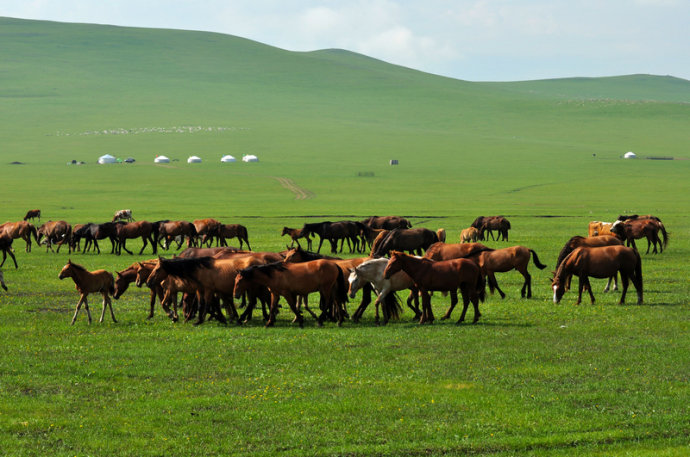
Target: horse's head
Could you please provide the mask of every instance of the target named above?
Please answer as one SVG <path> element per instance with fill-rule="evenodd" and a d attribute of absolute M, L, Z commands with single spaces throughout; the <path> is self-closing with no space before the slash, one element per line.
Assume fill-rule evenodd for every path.
<path fill-rule="evenodd" d="M 286 235 L 290 233 L 291 229 L 285 226 L 284 226 L 282 230 L 281 235 L 282 236 Z"/>
<path fill-rule="evenodd" d="M 61 280 L 68 277 L 72 277 L 72 267 L 71 258 L 65 266 L 64 266 L 59 274 L 58 278 Z"/>
<path fill-rule="evenodd" d="M 362 286 L 363 281 L 358 273 L 359 273 L 357 267 L 356 267 L 349 270 L 350 272 L 348 279 L 349 287 L 348 293 L 350 298 L 355 298 L 357 292 Z"/>
<path fill-rule="evenodd" d="M 153 269 L 146 268 L 143 264 L 139 264 L 137 272 L 136 286 L 140 287 L 144 282 L 149 287 L 153 287 L 158 284 L 166 278 L 167 274 L 162 266 L 163 260 L 162 257 Z"/>
<path fill-rule="evenodd" d="M 246 292 L 248 283 L 249 282 L 243 275 L 241 270 L 236 276 L 233 291 L 235 299 L 239 299 Z"/>
<path fill-rule="evenodd" d="M 404 255 L 401 251 L 391 251 L 391 256 L 383 272 L 384 279 L 389 279 L 395 273 L 402 270 L 402 259 Z"/>
<path fill-rule="evenodd" d="M 114 286 L 114 291 L 113 298 L 118 299 L 126 291 L 128 287 L 131 282 L 127 277 L 122 274 L 122 272 L 117 271 Z"/>
<path fill-rule="evenodd" d="M 555 276 L 552 282 L 552 288 L 554 292 L 553 299 L 554 304 L 558 304 L 562 298 L 566 290 L 567 281 L 565 279 L 558 276 Z"/>

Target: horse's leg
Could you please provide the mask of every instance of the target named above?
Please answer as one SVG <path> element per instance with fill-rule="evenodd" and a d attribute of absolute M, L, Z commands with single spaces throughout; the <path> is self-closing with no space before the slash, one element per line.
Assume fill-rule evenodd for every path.
<path fill-rule="evenodd" d="M 493 288 L 494 289 L 499 292 L 499 296 L 500 295 L 502 299 L 504 299 L 506 295 L 505 294 L 500 288 L 498 285 L 494 272 L 488 272 L 487 274 L 489 282 L 490 290 Z"/>
<path fill-rule="evenodd" d="M 299 309 L 297 308 L 296 303 L 296 296 L 293 294 L 288 294 L 286 297 L 286 302 L 287 300 L 288 304 L 295 315 L 297 319 L 298 324 L 302 329 L 304 325 L 304 320 L 302 315 Z"/>
<path fill-rule="evenodd" d="M 148 244 L 148 241 L 146 236 L 142 235 L 143 246 L 142 247 L 140 251 L 139 250 L 139 255 L 141 255 L 143 253 L 144 249 Z"/>
<path fill-rule="evenodd" d="M 4 265 L 7 255 L 8 254 L 9 254 L 13 261 L 15 265 L 15 268 L 18 269 L 18 265 L 17 264 L 16 259 L 13 253 L 10 249 L 3 249 L 3 260 L 1 264 L 0 262 L 0 266 L 1 268 L 3 264 Z"/>
<path fill-rule="evenodd" d="M 470 301 L 466 283 L 460 286 L 461 295 L 463 300 L 463 309 L 460 317 L 456 324 L 457 326 L 464 321 L 467 309 Z M 477 318 L 476 309 L 475 311 L 475 323 Z M 457 291 L 455 291 L 456 299 L 457 303 Z"/>
<path fill-rule="evenodd" d="M 128 253 L 133 256 L 133 252 L 129 251 L 126 247 L 126 239 L 128 238 L 123 238 L 123 239 L 120 244 L 120 248 L 118 248 L 118 250 L 121 254 L 121 249 L 123 249 Z M 144 239 L 144 242 L 146 242 L 143 236 L 142 239 Z M 142 246 L 142 250 L 143 252 L 143 248 Z M 141 252 L 140 253 L 141 255 Z"/>
<path fill-rule="evenodd" d="M 269 311 L 269 317 L 265 324 L 266 327 L 272 327 L 275 323 L 275 317 L 277 309 L 277 305 L 279 300 L 279 295 L 272 291 L 271 292 L 271 303 Z"/>
<path fill-rule="evenodd" d="M 75 312 L 72 319 L 71 324 L 72 326 L 75 322 L 78 314 L 82 305 L 82 304 L 86 302 L 86 296 L 82 294 L 76 306 Z M 87 306 L 87 311 L 88 309 L 88 304 Z M 89 324 L 90 322 L 90 317 L 89 319 Z"/>
<path fill-rule="evenodd" d="M 629 277 L 628 272 L 621 270 L 620 272 L 621 276 L 622 288 L 622 292 L 619 304 L 624 304 L 627 291 L 629 283 Z"/>
<path fill-rule="evenodd" d="M 524 282 L 521 291 L 521 297 L 525 299 L 525 291 L 527 291 L 526 297 L 530 299 L 532 295 L 531 282 L 531 276 L 528 272 L 526 268 L 525 268 L 524 272 L 520 271 L 524 278 Z"/>
<path fill-rule="evenodd" d="M 154 309 L 156 298 L 156 294 L 154 290 L 150 288 L 150 311 L 147 317 L 147 319 L 152 319 L 154 316 Z"/>
<path fill-rule="evenodd" d="M 457 290 L 453 291 L 451 291 L 451 302 L 450 306 L 444 316 L 441 317 L 441 320 L 444 320 L 449 319 L 454 308 L 457 304 L 458 303 Z M 464 313 L 466 309 L 466 305 L 463 311 L 462 315 L 461 320 L 464 320 Z M 464 294 L 463 296 L 463 302 L 464 300 Z"/>
<path fill-rule="evenodd" d="M 590 296 L 591 301 L 591 305 L 595 303 L 595 299 L 592 290 L 591 285 L 589 279 L 589 277 L 585 275 L 584 278 L 584 286 L 588 292 Z"/>
<path fill-rule="evenodd" d="M 419 324 L 423 324 L 429 321 L 428 313 L 428 309 L 430 306 L 430 298 L 429 293 L 423 289 L 419 291 L 422 295 L 422 312 L 420 317 Z"/>

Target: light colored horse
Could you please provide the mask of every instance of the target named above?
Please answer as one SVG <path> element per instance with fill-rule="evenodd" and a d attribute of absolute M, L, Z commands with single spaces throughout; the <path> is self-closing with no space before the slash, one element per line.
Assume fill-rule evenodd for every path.
<path fill-rule="evenodd" d="M 130 222 L 134 222 L 134 218 L 132 216 L 132 210 L 130 209 L 125 209 L 117 211 L 116 211 L 112 220 L 113 222 L 118 220 L 122 220 Z"/>
<path fill-rule="evenodd" d="M 350 269 L 350 274 L 348 278 L 349 286 L 349 294 L 350 298 L 354 298 L 357 292 L 367 283 L 371 283 L 377 292 L 377 299 L 375 300 L 376 312 L 376 323 L 379 319 L 379 306 L 389 293 L 401 290 L 410 289 L 410 294 L 407 300 L 407 305 L 415 314 L 415 318 L 418 319 L 422 316 L 418 305 L 418 292 L 411 277 L 406 273 L 402 271 L 396 273 L 388 279 L 384 278 L 383 273 L 388 263 L 388 258 L 379 258 L 366 261 L 355 267 Z M 414 299 L 415 306 L 411 305 Z M 385 315 L 383 320 L 387 320 Z"/>
<path fill-rule="evenodd" d="M 598 221 L 593 221 L 589 223 L 588 230 L 588 237 L 607 235 L 614 236 L 616 235 L 610 231 L 614 223 Z"/>
<path fill-rule="evenodd" d="M 479 230 L 474 227 L 469 227 L 461 231 L 460 239 L 461 243 L 471 243 L 469 242 L 476 243 L 479 239 Z"/>

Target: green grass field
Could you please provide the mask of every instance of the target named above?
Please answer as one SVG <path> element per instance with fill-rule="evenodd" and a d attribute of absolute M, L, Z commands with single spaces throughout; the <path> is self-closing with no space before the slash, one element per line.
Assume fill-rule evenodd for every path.
<path fill-rule="evenodd" d="M 147 321 L 148 292 L 132 287 L 114 306 L 118 322 L 68 325 L 78 297 L 71 282 L 56 277 L 70 255 L 49 253 L 42 247 L 25 254 L 23 240 L 14 243 L 19 269 L 3 265 L 8 292 L 0 291 L 0 454 L 10 456 L 307 455 L 686 456 L 689 452 L 689 352 L 690 155 L 687 121 L 690 117 L 690 82 L 667 77 L 637 76 L 505 83 L 475 83 L 432 76 L 339 50 L 293 53 L 234 37 L 205 33 L 52 23 L 0 18 L 0 170 L 2 174 L 0 221 L 20 220 L 28 209 L 41 208 L 45 219 L 76 223 L 109 221 L 116 209 L 131 208 L 138 220 L 215 218 L 247 225 L 254 250 L 284 250 L 281 228 L 321 220 L 360 219 L 372 215 L 407 215 L 417 227 L 445 228 L 452 243 L 477 215 L 505 214 L 512 222 L 511 242 L 488 242 L 496 248 L 520 243 L 536 250 L 548 269 L 540 271 L 532 266 L 534 298 L 519 299 L 522 277 L 514 271 L 497 276 L 507 298 L 488 297 L 477 325 L 440 322 L 419 328 L 408 312 L 384 328 L 375 326 L 371 309 L 360 324 L 295 327 L 287 310 L 281 311 L 276 328 L 265 329 L 257 318 L 245 326 L 171 324 L 158 307 L 154 319 Z M 569 291 L 560 305 L 551 303 L 550 272 L 560 248 L 573 234 L 585 235 L 590 220 L 612 220 L 622 213 L 656 214 L 672 234 L 667 252 L 642 256 L 646 304 L 617 306 L 619 292 L 602 294 L 603 280 L 592 281 L 597 303 L 574 306 L 575 292 Z M 150 254 L 140 256 L 73 253 L 72 260 L 92 269 L 120 270 Z M 260 163 L 220 164 L 223 154 L 257 154 Z M 98 156 L 135 157 L 135 164 L 96 165 Z M 444 312 L 450 300 L 437 294 L 432 300 L 437 314 Z M 280 184 L 283 177 L 308 194 L 307 200 Z M 159 153 L 178 160 L 166 166 L 152 164 Z M 186 164 L 189 155 L 202 156 L 203 164 Z M 91 313 L 98 317 L 100 305 L 94 296 Z M 619 159 L 632 149 L 641 159 Z M 85 160 L 85 166 L 66 166 L 70 160 Z M 646 160 L 650 156 L 673 157 L 677 160 Z"/>

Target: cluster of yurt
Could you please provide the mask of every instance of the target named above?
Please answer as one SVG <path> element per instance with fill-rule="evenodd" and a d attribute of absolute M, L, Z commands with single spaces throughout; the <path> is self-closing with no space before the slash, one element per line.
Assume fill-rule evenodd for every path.
<path fill-rule="evenodd" d="M 101 164 L 119 163 L 123 161 L 109 154 L 106 154 L 98 158 L 98 163 Z M 170 158 L 164 155 L 157 155 L 154 160 L 154 163 L 159 164 L 166 164 L 171 162 Z M 223 155 L 220 160 L 221 163 L 232 163 L 237 162 L 237 159 L 231 155 Z M 250 155 L 243 155 L 242 160 L 244 162 L 258 162 L 259 160 L 256 155 L 248 154 Z M 202 163 L 202 158 L 193 154 L 187 159 L 187 163 Z M 124 162 L 131 163 L 135 162 L 135 159 L 131 158 L 127 158 Z"/>

